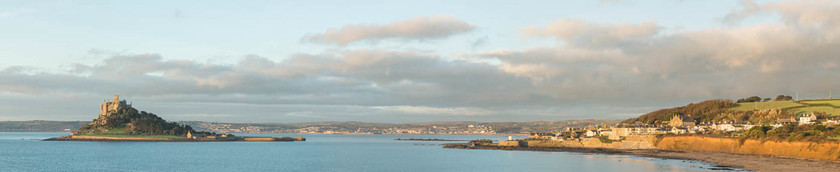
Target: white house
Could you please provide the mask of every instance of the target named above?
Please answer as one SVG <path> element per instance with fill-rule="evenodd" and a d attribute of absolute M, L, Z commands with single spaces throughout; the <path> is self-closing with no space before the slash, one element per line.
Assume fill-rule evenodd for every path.
<path fill-rule="evenodd" d="M 600 135 L 598 133 L 598 131 L 592 130 L 591 130 L 587 130 L 585 134 L 586 137 L 592 137 Z"/>
<path fill-rule="evenodd" d="M 811 114 L 804 114 L 799 117 L 799 125 L 810 124 L 812 124 L 816 122 L 817 118 L 813 113 L 809 113 Z"/>

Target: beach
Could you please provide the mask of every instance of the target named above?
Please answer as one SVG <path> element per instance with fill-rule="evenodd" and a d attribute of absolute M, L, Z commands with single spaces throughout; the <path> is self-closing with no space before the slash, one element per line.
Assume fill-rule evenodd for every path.
<path fill-rule="evenodd" d="M 803 159 L 764 155 L 746 154 L 715 152 L 653 149 L 618 149 L 596 148 L 564 147 L 511 147 L 489 146 L 468 147 L 466 144 L 448 144 L 443 147 L 445 148 L 474 149 L 488 149 L 518 151 L 537 151 L 560 152 L 595 153 L 596 154 L 615 154 L 668 159 L 678 159 L 705 162 L 719 166 L 714 170 L 724 170 L 734 168 L 753 171 L 766 171 L 770 172 L 795 171 L 799 172 L 836 171 L 840 168 L 840 162 L 836 161 Z"/>

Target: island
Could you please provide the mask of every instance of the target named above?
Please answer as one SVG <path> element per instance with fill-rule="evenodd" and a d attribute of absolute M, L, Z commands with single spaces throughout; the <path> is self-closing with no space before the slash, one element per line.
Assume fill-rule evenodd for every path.
<path fill-rule="evenodd" d="M 71 132 L 71 135 L 45 139 L 45 141 L 91 141 L 114 142 L 210 142 L 233 141 L 305 141 L 304 137 L 242 137 L 231 134 L 221 134 L 213 132 L 199 131 L 195 131 L 190 125 L 183 125 L 173 122 L 168 122 L 154 114 L 143 111 L 139 111 L 125 100 L 120 100 L 119 95 L 115 95 L 112 101 L 105 100 L 101 106 L 99 116 L 90 123 L 81 126 L 78 130 Z"/>

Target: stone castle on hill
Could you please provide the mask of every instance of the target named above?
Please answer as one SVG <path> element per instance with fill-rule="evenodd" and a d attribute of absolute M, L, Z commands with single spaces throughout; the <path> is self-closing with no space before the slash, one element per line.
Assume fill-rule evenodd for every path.
<path fill-rule="evenodd" d="M 99 118 L 102 118 L 116 112 L 118 109 L 131 107 L 131 104 L 127 103 L 126 100 L 119 100 L 119 95 L 115 95 L 113 100 L 109 102 L 109 101 L 105 100 L 105 101 L 100 107 L 100 111 Z"/>

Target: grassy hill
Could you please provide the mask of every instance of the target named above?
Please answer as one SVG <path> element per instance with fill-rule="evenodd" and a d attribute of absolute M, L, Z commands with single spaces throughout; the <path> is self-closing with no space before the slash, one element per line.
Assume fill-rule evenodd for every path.
<path fill-rule="evenodd" d="M 685 106 L 658 110 L 641 116 L 623 121 L 623 123 L 633 123 L 640 122 L 644 124 L 655 124 L 667 121 L 674 115 L 690 115 L 691 118 L 701 121 L 723 121 L 727 120 L 744 121 L 748 121 L 756 123 L 761 123 L 772 122 L 781 117 L 788 117 L 799 114 L 816 112 L 823 113 L 829 116 L 840 116 L 840 99 L 821 99 L 819 100 L 776 101 L 758 102 L 735 103 L 730 100 L 709 100 L 698 103 L 693 103 Z M 782 110 L 782 112 L 777 114 L 770 113 L 771 110 Z"/>
<path fill-rule="evenodd" d="M 780 101 L 760 102 L 740 103 L 736 106 L 729 109 L 735 111 L 742 111 L 765 110 L 780 109 L 787 112 L 795 114 L 809 113 L 814 112 L 822 112 L 830 115 L 831 116 L 840 116 L 840 99 L 822 99 L 818 100 L 812 100 L 790 101 Z"/>
<path fill-rule="evenodd" d="M 641 116 L 623 121 L 623 123 L 631 123 L 640 122 L 644 124 L 656 124 L 663 121 L 667 121 L 674 115 L 690 115 L 691 118 L 700 120 L 701 121 L 707 121 L 722 120 L 728 116 L 720 115 L 731 110 L 728 109 L 739 106 L 738 104 L 734 103 L 730 100 L 725 100 L 719 99 L 717 100 L 709 100 L 697 103 L 692 103 L 685 106 L 665 109 L 654 111 Z M 743 117 L 735 117 L 739 119 Z"/>

